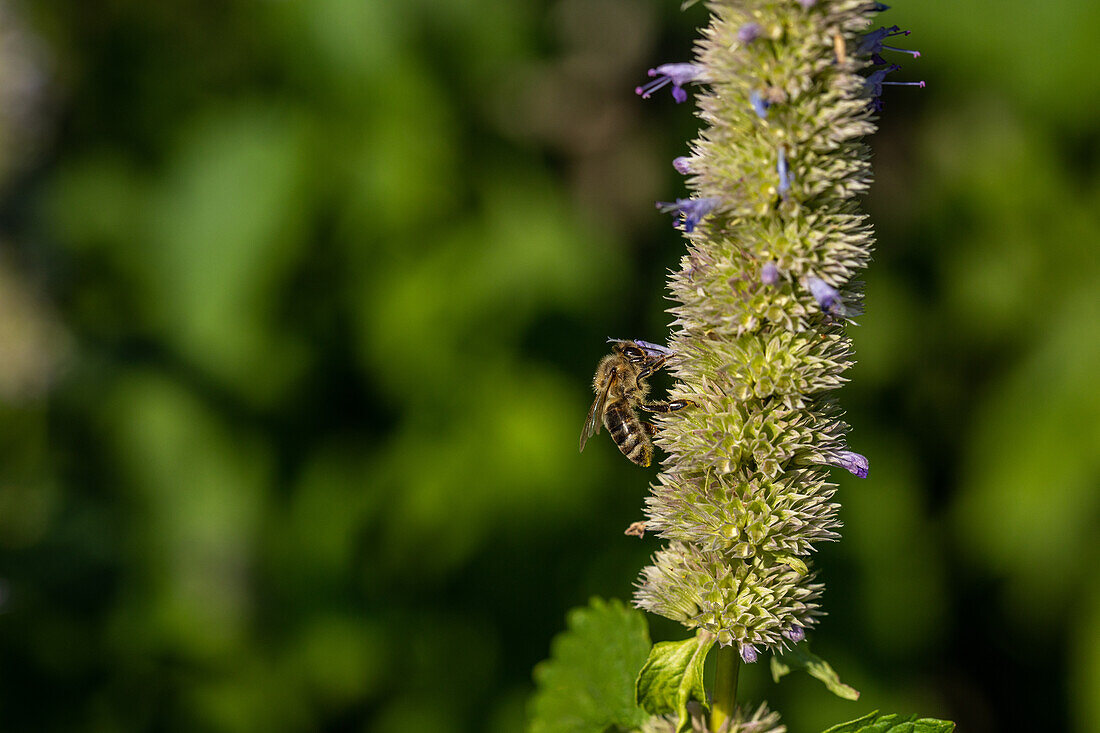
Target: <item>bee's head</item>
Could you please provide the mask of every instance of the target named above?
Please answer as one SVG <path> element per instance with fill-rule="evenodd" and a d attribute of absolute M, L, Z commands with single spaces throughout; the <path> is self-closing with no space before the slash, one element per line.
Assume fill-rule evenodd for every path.
<path fill-rule="evenodd" d="M 640 364 L 645 362 L 648 357 L 646 351 L 633 341 L 616 339 L 609 339 L 609 342 L 614 343 L 613 352 L 623 357 L 629 362 L 633 364 Z"/>
<path fill-rule="evenodd" d="M 616 344 L 612 349 L 617 353 L 626 358 L 629 362 L 637 364 L 643 363 L 649 360 L 671 355 L 672 351 L 664 347 L 644 341 L 636 340 L 613 339 L 609 338 L 608 342 Z"/>

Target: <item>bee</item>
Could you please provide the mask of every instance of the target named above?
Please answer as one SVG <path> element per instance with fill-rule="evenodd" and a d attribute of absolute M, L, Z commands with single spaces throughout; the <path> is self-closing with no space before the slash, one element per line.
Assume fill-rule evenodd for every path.
<path fill-rule="evenodd" d="M 674 353 L 668 348 L 640 340 L 607 339 L 614 344 L 612 352 L 600 361 L 593 382 L 596 398 L 589 411 L 580 438 L 580 451 L 584 449 L 587 440 L 605 426 L 622 453 L 636 464 L 647 467 L 651 464 L 653 451 L 652 437 L 656 427 L 640 420 L 637 410 L 663 413 L 679 410 L 695 404 L 688 400 L 647 401 L 649 387 L 645 380 L 667 363 Z"/>

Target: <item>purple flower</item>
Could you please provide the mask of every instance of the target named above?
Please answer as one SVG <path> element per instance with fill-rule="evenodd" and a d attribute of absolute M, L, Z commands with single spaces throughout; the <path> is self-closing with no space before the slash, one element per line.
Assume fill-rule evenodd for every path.
<path fill-rule="evenodd" d="M 882 86 L 889 83 L 884 81 L 886 75 L 901 68 L 899 65 L 894 64 L 886 68 L 875 71 L 866 78 L 864 84 L 872 96 L 876 98 L 882 95 Z"/>
<path fill-rule="evenodd" d="M 754 22 L 750 22 L 742 26 L 738 31 L 738 38 L 742 43 L 746 44 L 750 43 L 759 37 L 762 33 L 762 29 L 760 25 Z"/>
<path fill-rule="evenodd" d="M 768 262 L 762 266 L 760 273 L 760 279 L 763 284 L 771 286 L 777 283 L 779 278 L 779 271 L 777 265 L 773 262 Z"/>
<path fill-rule="evenodd" d="M 891 37 L 902 35 L 906 36 L 910 35 L 911 31 L 901 30 L 898 25 L 888 27 L 882 27 L 865 35 L 856 52 L 858 54 L 871 54 L 873 63 L 877 65 L 884 65 L 889 63 L 879 55 L 882 49 L 911 54 L 915 59 L 921 56 L 919 51 L 900 48 L 883 44 L 884 40 Z"/>
<path fill-rule="evenodd" d="M 803 7 L 803 8 L 808 10 L 816 4 L 816 0 L 798 0 Z"/>
<path fill-rule="evenodd" d="M 756 649 L 753 645 L 742 645 L 740 648 L 740 654 L 743 661 L 748 664 L 756 662 L 758 657 L 758 653 Z"/>
<path fill-rule="evenodd" d="M 781 147 L 778 154 L 777 168 L 779 179 L 778 190 L 781 196 L 785 198 L 790 188 L 791 180 L 788 163 L 784 151 Z"/>
<path fill-rule="evenodd" d="M 768 109 L 771 105 L 771 103 L 764 99 L 758 91 L 754 90 L 750 93 L 750 103 L 757 115 L 763 119 L 767 117 Z"/>
<path fill-rule="evenodd" d="M 837 316 L 843 316 L 845 311 L 842 299 L 838 290 L 817 277 L 808 277 L 807 286 L 823 312 Z"/>
<path fill-rule="evenodd" d="M 803 627 L 796 624 L 787 629 L 782 632 L 785 637 L 796 644 L 805 638 L 805 633 Z"/>
<path fill-rule="evenodd" d="M 845 450 L 834 456 L 831 462 L 832 464 L 845 469 L 858 478 L 866 478 L 869 472 L 869 461 L 865 456 L 851 451 Z"/>
<path fill-rule="evenodd" d="M 672 63 L 663 65 L 648 70 L 648 76 L 654 77 L 654 80 L 642 86 L 636 87 L 635 93 L 647 99 L 657 90 L 671 83 L 673 85 L 672 94 L 674 99 L 678 104 L 687 100 L 687 93 L 682 87 L 690 82 L 695 81 L 702 75 L 704 69 L 700 65 L 689 63 Z"/>
<path fill-rule="evenodd" d="M 673 166 L 676 170 L 678 172 L 683 175 L 687 175 L 692 172 L 690 158 L 683 156 L 675 158 L 672 162 Z"/>
<path fill-rule="evenodd" d="M 657 202 L 657 208 L 664 213 L 679 213 L 683 218 L 681 229 L 688 233 L 693 232 L 697 224 L 720 203 L 720 199 L 705 197 L 694 199 L 678 199 L 674 202 Z"/>
<path fill-rule="evenodd" d="M 875 110 L 879 111 L 883 108 L 883 104 L 880 99 L 882 92 L 882 86 L 887 85 L 917 86 L 923 89 L 926 85 L 924 81 L 912 82 L 892 82 L 884 81 L 886 75 L 901 68 L 901 67 L 895 64 L 886 68 L 876 71 L 869 75 L 865 81 L 865 86 L 869 92 L 872 99 L 872 105 Z"/>

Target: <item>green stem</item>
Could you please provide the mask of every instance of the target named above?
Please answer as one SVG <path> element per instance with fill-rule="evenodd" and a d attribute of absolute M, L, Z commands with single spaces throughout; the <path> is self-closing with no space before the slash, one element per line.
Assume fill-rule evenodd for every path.
<path fill-rule="evenodd" d="M 716 670 L 712 704 L 710 730 L 714 733 L 718 733 L 723 730 L 728 721 L 734 718 L 739 668 L 741 660 L 736 644 L 718 648 L 716 658 Z"/>

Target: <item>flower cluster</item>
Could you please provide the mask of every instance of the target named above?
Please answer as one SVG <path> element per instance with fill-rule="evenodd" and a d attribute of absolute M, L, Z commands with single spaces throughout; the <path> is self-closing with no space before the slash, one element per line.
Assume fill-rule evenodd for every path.
<path fill-rule="evenodd" d="M 840 467 L 861 478 L 868 476 L 868 460 L 847 446 L 847 427 L 829 394 L 846 381 L 843 374 L 853 362 L 845 325 L 860 312 L 861 288 L 855 278 L 871 257 L 872 231 L 854 198 L 870 184 L 869 151 L 860 138 L 872 132 L 885 76 L 898 68 L 881 59 L 884 52 L 918 53 L 885 44 L 905 32 L 894 26 L 869 31 L 874 15 L 886 7 L 867 0 L 713 0 L 713 20 L 702 36 L 693 64 L 667 64 L 649 71 L 656 80 L 636 91 L 643 96 L 671 83 L 676 101 L 686 100 L 685 84 L 698 83 L 700 117 L 707 123 L 688 154 L 674 161 L 694 196 L 657 206 L 675 215 L 688 240 L 687 254 L 669 281 L 673 306 L 674 398 L 692 401 L 697 407 L 661 416 L 657 442 L 667 454 L 646 506 L 647 527 L 669 542 L 642 573 L 634 600 L 638 606 L 714 634 L 721 645 L 736 647 L 744 663 L 801 641 L 820 615 L 821 584 L 816 582 L 809 557 L 820 542 L 837 539 L 839 526 L 830 467 Z"/>

